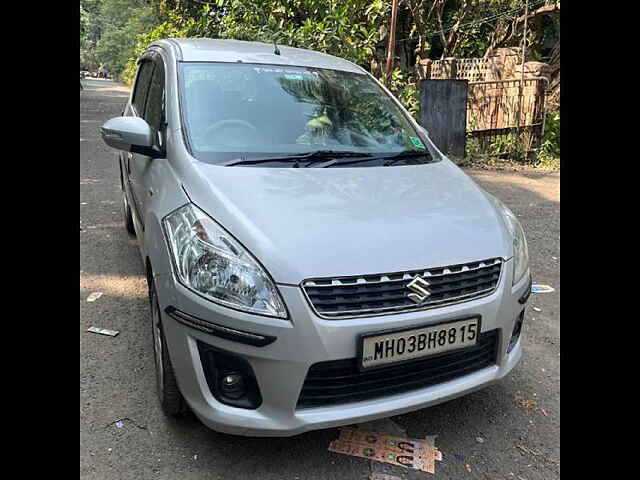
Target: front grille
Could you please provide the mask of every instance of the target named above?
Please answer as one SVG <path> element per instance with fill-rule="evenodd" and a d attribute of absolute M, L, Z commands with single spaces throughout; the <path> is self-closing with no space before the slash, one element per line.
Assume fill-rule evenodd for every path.
<path fill-rule="evenodd" d="M 359 372 L 356 358 L 314 364 L 309 370 L 297 403 L 298 408 L 305 408 L 348 403 L 360 401 L 407 392 L 446 382 L 496 364 L 498 344 L 498 329 L 481 334 L 477 344 L 472 347 L 399 365 L 392 365 L 374 370 Z"/>
<path fill-rule="evenodd" d="M 496 258 L 477 262 L 430 269 L 387 274 L 305 280 L 302 285 L 308 299 L 318 315 L 327 318 L 339 318 L 353 316 L 372 315 L 422 309 L 471 299 L 490 294 L 497 286 L 500 275 L 502 262 L 500 258 Z M 407 296 L 412 292 L 406 285 L 419 275 L 429 282 L 428 290 L 431 294 L 421 304 L 417 304 Z"/>

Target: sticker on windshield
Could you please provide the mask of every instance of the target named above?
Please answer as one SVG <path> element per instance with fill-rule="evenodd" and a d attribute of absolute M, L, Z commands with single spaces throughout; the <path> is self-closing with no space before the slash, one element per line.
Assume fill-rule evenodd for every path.
<path fill-rule="evenodd" d="M 303 79 L 303 75 L 301 74 L 285 74 L 284 76 L 287 80 L 302 81 Z"/>
<path fill-rule="evenodd" d="M 426 148 L 422 142 L 418 137 L 411 136 L 409 138 L 413 145 L 421 149 L 426 149 Z"/>

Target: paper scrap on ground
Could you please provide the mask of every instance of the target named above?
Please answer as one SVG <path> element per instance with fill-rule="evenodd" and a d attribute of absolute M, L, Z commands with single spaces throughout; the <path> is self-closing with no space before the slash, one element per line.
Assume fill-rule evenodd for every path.
<path fill-rule="evenodd" d="M 112 330 L 103 328 L 95 327 L 91 327 L 86 330 L 89 332 L 116 337 L 119 333 L 119 331 Z"/>
<path fill-rule="evenodd" d="M 550 293 L 555 291 L 555 289 L 549 285 L 535 284 L 531 286 L 531 292 L 534 293 Z"/>
<path fill-rule="evenodd" d="M 366 431 L 361 429 L 342 428 L 338 439 L 331 442 L 329 446 L 329 451 L 376 460 L 398 466 L 411 468 L 433 473 L 435 469 L 435 460 L 442 461 L 442 456 L 441 452 L 423 440 L 408 439 L 379 433 Z"/>
<path fill-rule="evenodd" d="M 101 297 L 104 294 L 101 292 L 93 292 L 86 298 L 87 302 L 93 302 Z"/>

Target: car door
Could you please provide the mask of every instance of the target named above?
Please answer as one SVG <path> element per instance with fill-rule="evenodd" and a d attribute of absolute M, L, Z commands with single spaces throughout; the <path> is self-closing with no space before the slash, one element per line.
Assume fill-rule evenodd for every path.
<path fill-rule="evenodd" d="M 154 54 L 153 59 L 154 68 L 149 87 L 143 117 L 152 130 L 155 142 L 153 147 L 161 153 L 161 157 L 164 157 L 166 128 L 165 113 L 165 70 L 162 58 L 159 54 Z M 141 200 L 141 213 L 143 220 L 151 198 L 156 193 L 153 175 L 159 169 L 151 167 L 153 162 L 162 160 L 141 155 L 137 155 L 134 166 L 137 186 L 139 190 L 139 196 Z"/>
<path fill-rule="evenodd" d="M 144 229 L 144 196 L 141 186 L 141 180 L 140 176 L 141 170 L 138 165 L 141 163 L 145 164 L 148 157 L 141 155 L 128 152 L 124 154 L 124 174 L 132 206 L 132 211 L 135 223 L 137 223 L 137 230 L 140 231 Z M 155 65 L 150 57 L 143 57 L 139 67 L 131 103 L 129 114 L 144 118 L 144 114 L 150 85 Z"/>

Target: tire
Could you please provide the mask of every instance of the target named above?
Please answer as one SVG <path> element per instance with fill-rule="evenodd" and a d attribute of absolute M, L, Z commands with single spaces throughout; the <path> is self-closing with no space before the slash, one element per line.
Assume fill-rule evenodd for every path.
<path fill-rule="evenodd" d="M 133 236 L 137 236 L 136 235 L 133 219 L 130 204 L 129 206 L 125 192 L 123 188 L 123 202 L 124 224 L 125 228 L 128 233 Z"/>
<path fill-rule="evenodd" d="M 160 308 L 153 280 L 150 280 L 150 285 L 149 294 L 151 305 L 151 324 L 156 376 L 156 383 L 159 400 L 163 411 L 166 415 L 175 417 L 184 415 L 188 410 L 187 404 L 179 390 L 173 369 L 170 360 L 160 318 Z"/>

